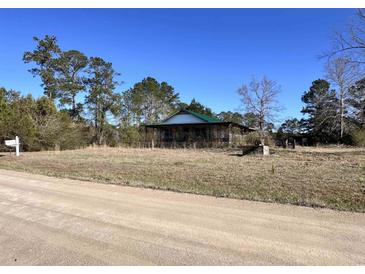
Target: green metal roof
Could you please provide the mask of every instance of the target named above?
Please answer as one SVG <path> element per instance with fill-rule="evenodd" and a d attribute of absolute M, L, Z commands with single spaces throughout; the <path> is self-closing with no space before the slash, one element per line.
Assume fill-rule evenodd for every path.
<path fill-rule="evenodd" d="M 197 113 L 186 109 L 182 110 L 185 111 L 205 121 L 209 123 L 219 122 L 223 122 L 220 119 L 213 117 L 208 116 L 203 114 Z"/>
<path fill-rule="evenodd" d="M 166 121 L 178 114 L 184 112 L 188 113 L 202 120 L 207 123 L 213 123 L 222 122 L 220 119 L 212 117 L 200 113 L 194 112 L 186 109 L 182 109 L 177 112 L 171 115 L 170 116 L 159 123 L 157 124 L 162 124 Z"/>
<path fill-rule="evenodd" d="M 144 125 L 147 127 L 155 127 L 166 126 L 177 125 L 179 124 L 166 124 L 164 125 L 164 122 L 168 120 L 174 116 L 180 113 L 188 113 L 202 120 L 206 123 L 217 124 L 233 124 L 239 126 L 239 127 L 247 129 L 251 131 L 255 131 L 255 129 L 251 128 L 248 127 L 238 123 L 227 121 L 223 121 L 217 118 L 208 116 L 200 113 L 195 112 L 185 109 L 181 109 L 181 110 L 170 116 L 161 122 L 156 124 Z"/>

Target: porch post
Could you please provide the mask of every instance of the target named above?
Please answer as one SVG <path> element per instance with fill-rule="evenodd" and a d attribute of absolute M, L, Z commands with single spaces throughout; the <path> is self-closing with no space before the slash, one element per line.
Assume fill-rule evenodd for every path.
<path fill-rule="evenodd" d="M 233 125 L 229 124 L 228 129 L 228 144 L 231 145 L 232 143 L 232 130 L 231 126 Z"/>
<path fill-rule="evenodd" d="M 151 141 L 151 149 L 154 149 L 154 145 L 155 133 L 155 128 L 153 128 L 152 136 Z"/>

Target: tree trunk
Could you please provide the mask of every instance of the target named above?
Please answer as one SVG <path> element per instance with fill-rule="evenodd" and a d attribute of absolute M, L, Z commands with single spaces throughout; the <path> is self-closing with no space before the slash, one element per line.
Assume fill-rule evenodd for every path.
<path fill-rule="evenodd" d="M 341 143 L 343 138 L 344 132 L 344 100 L 343 91 L 341 91 L 340 96 L 340 141 Z"/>
<path fill-rule="evenodd" d="M 264 121 L 263 117 L 260 117 L 259 122 L 259 132 L 261 145 L 264 146 L 265 141 L 264 138 Z"/>
<path fill-rule="evenodd" d="M 75 95 L 72 95 L 72 112 L 73 118 L 76 118 L 76 108 Z"/>
<path fill-rule="evenodd" d="M 99 124 L 100 124 L 99 128 L 98 141 L 99 145 L 106 145 L 106 142 L 105 142 L 103 134 L 104 134 L 105 118 L 105 113 L 100 113 L 100 120 Z"/>

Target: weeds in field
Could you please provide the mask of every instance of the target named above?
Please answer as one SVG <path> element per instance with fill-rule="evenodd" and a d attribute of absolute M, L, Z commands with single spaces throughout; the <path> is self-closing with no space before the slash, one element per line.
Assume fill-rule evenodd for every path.
<path fill-rule="evenodd" d="M 233 198 L 285 203 L 317 207 L 325 207 L 337 209 L 365 212 L 365 149 L 347 148 L 299 148 L 295 150 L 274 149 L 271 157 L 249 156 L 237 157 L 232 151 L 216 150 L 189 150 L 108 148 L 90 148 L 82 150 L 68 151 L 63 151 L 57 154 L 52 152 L 26 153 L 21 157 L 0 156 L 0 168 L 19 170 L 53 176 L 107 183 L 153 188 Z"/>

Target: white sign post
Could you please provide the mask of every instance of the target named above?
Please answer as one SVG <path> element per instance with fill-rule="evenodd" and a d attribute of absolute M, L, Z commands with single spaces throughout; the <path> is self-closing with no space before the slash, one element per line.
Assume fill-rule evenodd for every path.
<path fill-rule="evenodd" d="M 17 135 L 14 140 L 5 140 L 5 145 L 11 147 L 15 147 L 16 149 L 16 156 L 19 156 L 20 154 L 19 148 L 20 146 L 19 138 Z"/>

